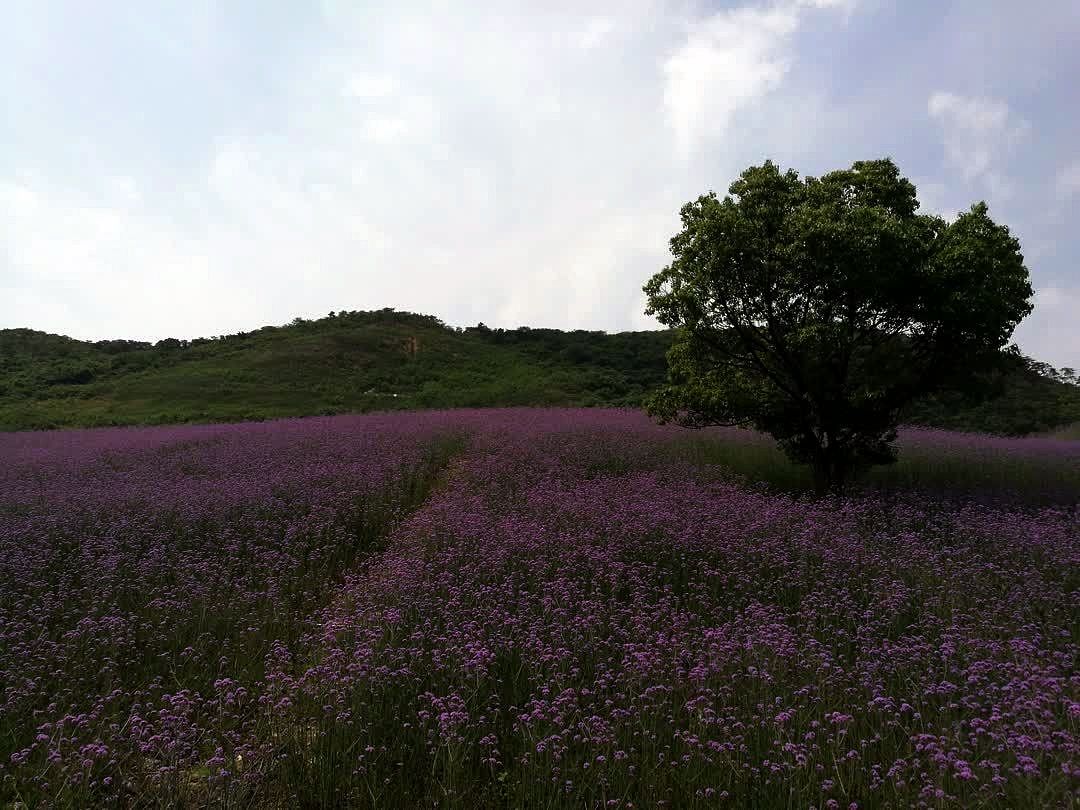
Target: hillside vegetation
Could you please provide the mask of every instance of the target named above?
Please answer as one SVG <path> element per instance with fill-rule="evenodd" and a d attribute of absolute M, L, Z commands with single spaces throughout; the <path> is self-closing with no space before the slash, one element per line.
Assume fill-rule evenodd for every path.
<path fill-rule="evenodd" d="M 253 420 L 290 416 L 426 408 L 516 406 L 637 406 L 645 394 L 663 381 L 672 334 L 669 330 L 616 333 L 583 330 L 454 328 L 434 317 L 385 309 L 380 311 L 335 313 L 317 320 L 295 319 L 290 325 L 187 341 L 169 339 L 151 343 L 123 340 L 88 342 L 26 329 L 0 330 L 0 430 L 64 427 Z M 917 403 L 906 416 L 909 423 L 1011 435 L 1049 431 L 1080 420 L 1080 389 L 1073 376 L 1023 357 L 1000 382 L 998 397 L 974 407 L 953 393 Z"/>

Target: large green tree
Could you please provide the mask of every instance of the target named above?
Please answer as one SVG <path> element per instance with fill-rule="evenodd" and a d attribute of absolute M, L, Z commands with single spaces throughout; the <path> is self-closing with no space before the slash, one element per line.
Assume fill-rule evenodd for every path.
<path fill-rule="evenodd" d="M 1000 363 L 1015 326 L 1031 311 L 1032 290 L 1019 244 L 1006 227 L 992 222 L 982 201 L 952 221 L 920 213 L 915 188 L 889 159 L 855 162 L 851 168 L 801 180 L 793 169 L 783 173 L 771 161 L 745 170 L 722 201 L 712 191 L 681 208 L 682 230 L 670 240 L 673 262 L 646 283 L 647 312 L 678 332 L 668 356 L 669 382 L 648 401 L 649 410 L 655 417 L 687 426 L 744 425 L 772 434 L 793 461 L 812 465 L 818 491 L 840 490 L 860 469 L 896 460 L 896 428 L 910 402 L 947 385 L 976 391 Z"/>

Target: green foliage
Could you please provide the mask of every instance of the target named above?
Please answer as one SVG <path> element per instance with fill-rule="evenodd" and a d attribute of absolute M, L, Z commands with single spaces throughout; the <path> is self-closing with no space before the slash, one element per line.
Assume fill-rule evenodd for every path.
<path fill-rule="evenodd" d="M 636 407 L 664 381 L 674 332 L 666 330 L 612 334 L 583 330 L 452 328 L 429 316 L 386 310 L 374 312 L 344 312 L 295 326 L 272 326 L 211 339 L 164 340 L 154 344 L 116 340 L 91 343 L 25 329 L 0 330 L 0 429 L 42 429 L 77 426 L 259 420 L 277 417 L 400 409 L 527 405 Z M 1080 421 L 1080 386 L 1067 383 L 1064 374 L 1034 361 L 1018 362 L 998 383 L 1004 394 L 981 405 L 972 405 L 955 393 L 913 407 L 909 421 L 964 430 L 1020 434 Z M 416 351 L 409 353 L 406 342 L 415 337 Z"/>
<path fill-rule="evenodd" d="M 794 170 L 783 173 L 771 162 L 745 170 L 721 202 L 712 191 L 681 208 L 683 229 L 670 241 L 674 261 L 647 282 L 648 312 L 678 332 L 669 357 L 669 384 L 650 400 L 650 411 L 663 420 L 694 426 L 717 424 L 750 426 L 773 435 L 791 460 L 812 465 L 820 489 L 839 489 L 852 472 L 895 460 L 895 429 L 912 403 L 948 388 L 969 403 L 989 394 L 1007 363 L 1006 344 L 1018 322 L 1030 312 L 1032 291 L 1017 239 L 991 220 L 982 201 L 950 223 L 936 216 L 918 214 L 915 188 L 889 159 L 855 162 L 851 168 L 800 181 Z"/>
<path fill-rule="evenodd" d="M 1072 423 L 1080 423 L 1080 387 L 1070 369 L 1059 370 L 1029 358 L 1008 356 L 1006 368 L 992 380 L 992 398 L 973 401 L 957 390 L 942 391 L 913 403 L 905 412 L 905 420 L 910 423 L 970 432 L 983 432 L 1006 435 L 1023 435 L 1049 433 Z"/>
<path fill-rule="evenodd" d="M 260 419 L 301 415 L 423 408 L 534 405 L 640 405 L 646 392 L 662 382 L 665 373 L 664 354 L 671 340 L 667 332 L 607 333 L 546 330 L 453 329 L 434 317 L 386 309 L 373 312 L 339 312 L 318 320 L 295 319 L 290 325 L 198 340 L 165 339 L 155 344 L 112 341 L 94 344 L 28 330 L 0 330 L 0 429 L 18 429 Z"/>

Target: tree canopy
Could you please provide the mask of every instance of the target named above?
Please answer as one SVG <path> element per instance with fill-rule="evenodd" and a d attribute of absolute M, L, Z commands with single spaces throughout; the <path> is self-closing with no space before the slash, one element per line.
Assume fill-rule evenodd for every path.
<path fill-rule="evenodd" d="M 647 312 L 678 332 L 668 356 L 669 382 L 649 402 L 649 411 L 660 419 L 689 426 L 746 425 L 770 433 L 793 460 L 813 465 L 820 490 L 841 489 L 852 473 L 867 466 L 895 460 L 895 430 L 907 405 L 948 385 L 977 394 L 1001 364 L 1004 349 L 1019 321 L 1031 311 L 1032 290 L 1018 240 L 989 217 L 986 202 L 979 202 L 950 222 L 936 215 L 920 214 L 914 186 L 889 159 L 855 162 L 850 168 L 800 180 L 794 169 L 783 173 L 771 160 L 743 172 L 722 201 L 711 191 L 681 208 L 682 230 L 670 240 L 673 262 L 649 280 Z"/>

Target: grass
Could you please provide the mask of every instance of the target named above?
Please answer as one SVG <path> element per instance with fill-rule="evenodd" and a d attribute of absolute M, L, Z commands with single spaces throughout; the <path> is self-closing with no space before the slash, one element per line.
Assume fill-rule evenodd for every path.
<path fill-rule="evenodd" d="M 1048 432 L 1046 435 L 1051 438 L 1074 440 L 1080 439 L 1080 422 L 1076 422 Z"/>
<path fill-rule="evenodd" d="M 855 492 L 917 492 L 964 498 L 1038 505 L 1070 503 L 1080 491 L 1080 466 L 1076 461 L 1075 446 L 1061 443 L 1073 440 L 1070 431 L 1055 432 L 1051 437 L 1007 438 L 910 428 L 901 431 L 899 459 L 892 465 L 876 467 L 858 477 L 852 485 Z M 673 442 L 672 451 L 695 466 L 715 469 L 720 475 L 748 485 L 764 484 L 776 491 L 803 496 L 814 491 L 810 468 L 790 462 L 768 437 L 745 431 L 716 431 Z"/>

